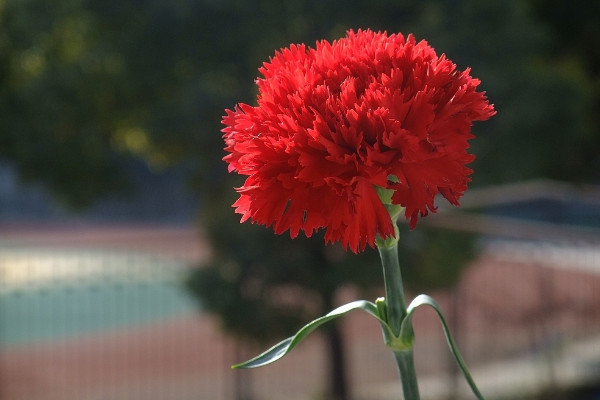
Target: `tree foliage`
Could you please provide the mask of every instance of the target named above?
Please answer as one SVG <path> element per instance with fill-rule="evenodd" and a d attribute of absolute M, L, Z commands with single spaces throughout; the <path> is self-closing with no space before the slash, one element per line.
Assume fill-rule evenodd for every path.
<path fill-rule="evenodd" d="M 420 227 L 417 231 L 409 233 L 406 228 L 401 234 L 401 239 L 399 243 L 399 252 L 403 278 L 408 289 L 415 293 L 427 291 L 451 288 L 458 283 L 462 272 L 475 257 L 477 253 L 476 244 L 476 236 L 470 233 Z"/>
<path fill-rule="evenodd" d="M 295 41 L 313 44 L 316 39 L 340 37 L 347 28 L 367 27 L 392 31 L 413 32 L 447 54 L 462 68 L 470 65 L 499 111 L 498 117 L 477 131 L 479 138 L 473 143 L 477 155 L 475 183 L 480 184 L 539 177 L 589 181 L 598 179 L 594 149 L 598 147 L 598 120 L 593 101 L 598 98 L 598 35 L 594 35 L 599 12 L 594 2 L 559 12 L 560 7 L 541 7 L 539 1 L 424 1 L 347 1 L 342 8 L 336 2 L 311 0 L 243 2 L 235 1 L 184 0 L 169 2 L 155 0 L 91 1 L 7 0 L 0 10 L 0 113 L 3 123 L 0 139 L 0 157 L 14 161 L 24 179 L 42 181 L 69 204 L 88 205 L 101 195 L 126 187 L 123 159 L 141 157 L 155 169 L 192 158 L 197 166 L 197 180 L 201 189 L 226 181 L 221 159 L 220 119 L 224 109 L 240 101 L 253 102 L 256 70 L 276 49 Z"/>

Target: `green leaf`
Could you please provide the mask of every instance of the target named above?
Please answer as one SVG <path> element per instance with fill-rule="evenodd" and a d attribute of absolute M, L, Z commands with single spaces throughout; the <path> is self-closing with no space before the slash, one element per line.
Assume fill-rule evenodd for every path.
<path fill-rule="evenodd" d="M 400 334 L 400 340 L 414 337 L 412 325 L 412 316 L 415 310 L 421 306 L 430 306 L 435 310 L 441 322 L 450 350 L 454 357 L 475 396 L 480 400 L 485 400 L 476 385 L 468 369 L 464 360 L 460 354 L 457 345 L 452 337 L 448 326 L 438 303 L 430 296 L 422 294 L 418 296 L 411 302 L 407 308 L 407 316 L 402 322 Z"/>
<path fill-rule="evenodd" d="M 386 323 L 379 315 L 377 306 L 371 302 L 363 300 L 358 300 L 339 307 L 324 316 L 312 321 L 303 327 L 293 336 L 282 341 L 261 354 L 245 362 L 232 366 L 233 369 L 242 368 L 254 368 L 266 365 L 276 361 L 290 352 L 295 346 L 313 331 L 321 325 L 331 320 L 341 316 L 353 310 L 360 309 L 365 311 L 377 319 L 383 326 L 387 327 Z"/>

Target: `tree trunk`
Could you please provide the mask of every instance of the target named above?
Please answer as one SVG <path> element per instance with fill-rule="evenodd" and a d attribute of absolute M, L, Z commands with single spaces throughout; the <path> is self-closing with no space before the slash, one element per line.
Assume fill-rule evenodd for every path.
<path fill-rule="evenodd" d="M 234 398 L 237 400 L 253 400 L 252 379 L 249 370 L 239 369 L 241 370 L 234 371 L 233 378 L 234 376 Z M 234 346 L 234 350 L 235 358 L 236 362 L 240 362 L 236 360 L 243 360 L 248 358 L 247 353 L 243 344 L 236 340 Z"/>
<path fill-rule="evenodd" d="M 331 400 L 349 400 L 346 371 L 345 366 L 345 355 L 344 350 L 343 337 L 336 321 L 332 323 L 328 324 L 324 332 L 326 336 L 329 350 L 329 369 L 330 373 L 329 386 L 329 394 Z"/>
<path fill-rule="evenodd" d="M 448 315 L 447 322 L 456 342 L 459 343 L 462 336 L 462 325 L 460 297 L 460 283 L 455 284 L 457 285 L 447 290 L 450 296 L 450 312 Z M 449 375 L 447 400 L 455 400 L 459 398 L 459 380 L 462 376 L 456 361 L 450 352 L 447 353 Z"/>

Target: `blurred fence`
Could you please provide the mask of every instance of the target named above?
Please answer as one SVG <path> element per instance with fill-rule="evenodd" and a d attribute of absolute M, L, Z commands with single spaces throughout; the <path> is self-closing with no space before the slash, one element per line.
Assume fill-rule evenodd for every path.
<path fill-rule="evenodd" d="M 322 399 L 328 372 L 321 339 L 317 334 L 275 366 L 249 371 L 231 371 L 229 366 L 260 350 L 243 347 L 223 335 L 215 318 L 202 313 L 180 284 L 189 268 L 195 268 L 210 253 L 194 228 L 134 227 L 86 227 L 52 228 L 5 228 L 0 236 L 0 400 L 124 399 L 183 399 Z M 598 382 L 600 375 L 600 256 L 597 244 L 568 242 L 556 243 L 495 238 L 481 239 L 481 252 L 452 292 L 432 293 L 442 305 L 473 375 L 490 399 L 520 398 L 572 386 Z M 348 352 L 348 371 L 354 400 L 398 399 L 400 390 L 392 358 L 383 344 L 378 325 L 367 316 L 357 312 L 342 320 Z M 414 319 L 417 340 L 415 352 L 423 399 L 472 398 L 450 360 L 440 326 L 431 310 L 419 310 Z M 339 294 L 345 301 L 357 298 L 350 287 Z"/>

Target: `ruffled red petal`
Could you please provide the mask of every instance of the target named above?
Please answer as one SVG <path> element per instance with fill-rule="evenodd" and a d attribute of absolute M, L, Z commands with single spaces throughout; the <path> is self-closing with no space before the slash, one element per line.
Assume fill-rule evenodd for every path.
<path fill-rule="evenodd" d="M 393 225 L 375 190 L 376 185 L 394 190 L 392 201 L 405 207 L 405 215 L 414 229 L 419 217 L 435 210 L 434 199 L 439 193 L 455 206 L 466 189 L 472 172 L 467 166 L 475 158 L 467 153 L 473 121 L 489 119 L 495 112 L 483 93 L 475 91 L 480 82 L 470 76 L 470 70 L 460 71 L 443 55 L 439 57 L 425 41 L 417 42 L 414 37 L 359 30 L 349 31 L 346 37 L 334 42 L 320 41 L 314 49 L 299 44 L 283 49 L 260 68 L 263 78 L 257 80 L 259 91 L 257 107 L 240 103 L 234 110 L 227 110 L 223 119 L 225 148 L 228 153 L 224 158 L 230 170 L 249 177 L 239 191 L 240 197 L 234 205 L 242 219 L 273 227 L 277 234 L 288 230 L 293 238 L 303 231 L 308 237 L 320 229 L 325 229 L 325 242 L 340 242 L 355 253 L 373 245 L 376 237 L 394 235 Z"/>

